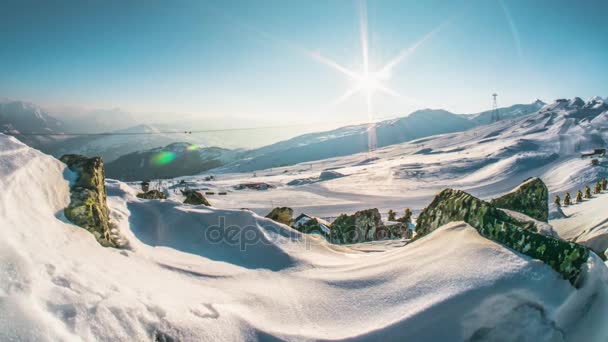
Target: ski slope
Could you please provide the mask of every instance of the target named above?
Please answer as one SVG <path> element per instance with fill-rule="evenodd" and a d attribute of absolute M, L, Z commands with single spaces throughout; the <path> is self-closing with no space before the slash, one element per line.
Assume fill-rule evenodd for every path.
<path fill-rule="evenodd" d="M 188 206 L 175 201 L 148 201 L 135 198 L 135 189 L 118 181 L 108 181 L 108 198 L 112 218 L 131 243 L 128 251 L 101 247 L 87 231 L 67 223 L 61 214 L 69 199 L 69 183 L 74 177 L 61 162 L 30 148 L 13 139 L 0 134 L 0 262 L 0 340 L 73 341 L 121 341 L 174 339 L 179 341 L 356 339 L 361 340 L 497 340 L 604 341 L 608 331 L 603 322 L 608 306 L 606 266 L 594 255 L 585 266 L 583 286 L 576 290 L 549 267 L 479 236 L 476 230 L 463 223 L 451 223 L 414 244 L 403 246 L 383 242 L 351 246 L 332 246 L 317 237 L 309 237 L 247 211 Z M 208 230 L 223 219 L 226 227 L 240 227 L 237 232 L 250 231 L 249 238 L 211 240 Z"/>

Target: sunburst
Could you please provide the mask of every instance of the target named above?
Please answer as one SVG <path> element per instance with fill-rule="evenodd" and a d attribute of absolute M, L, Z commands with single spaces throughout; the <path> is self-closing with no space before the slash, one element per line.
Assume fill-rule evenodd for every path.
<path fill-rule="evenodd" d="M 356 95 L 361 95 L 365 98 L 369 123 L 368 133 L 369 137 L 369 147 L 372 151 L 375 147 L 375 135 L 373 121 L 373 96 L 378 92 L 408 100 L 410 102 L 417 104 L 420 102 L 410 97 L 405 96 L 390 87 L 387 83 L 391 80 L 393 69 L 406 60 L 410 56 L 422 45 L 442 28 L 447 22 L 440 25 L 410 46 L 402 50 L 393 58 L 379 68 L 372 70 L 370 66 L 369 49 L 369 40 L 367 14 L 366 6 L 364 1 L 359 1 L 360 28 L 360 37 L 362 60 L 362 70 L 352 70 L 325 56 L 318 52 L 309 54 L 317 61 L 328 66 L 346 76 L 352 81 L 352 87 L 347 90 L 330 104 L 337 105 Z"/>

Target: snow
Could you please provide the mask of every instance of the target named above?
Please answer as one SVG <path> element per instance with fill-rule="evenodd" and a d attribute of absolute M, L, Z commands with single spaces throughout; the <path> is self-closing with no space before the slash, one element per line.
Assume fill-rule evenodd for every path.
<path fill-rule="evenodd" d="M 548 185 L 551 198 L 557 193 L 563 198 L 563 192 L 573 191 L 608 176 L 608 160 L 602 159 L 600 166 L 590 167 L 591 159 L 580 159 L 580 152 L 604 146 L 608 140 L 608 106 L 593 111 L 568 107 L 570 101 L 547 104 L 538 112 L 478 127 L 462 132 L 437 135 L 378 149 L 374 151 L 320 160 L 282 167 L 256 171 L 256 178 L 253 173 L 223 172 L 227 170 L 215 170 L 216 181 L 206 183 L 201 176 L 183 177 L 195 188 L 219 191 L 230 189 L 237 184 L 251 182 L 266 182 L 276 187 L 264 193 L 251 191 L 229 192 L 227 196 L 211 196 L 210 201 L 219 208 L 248 208 L 264 216 L 276 206 L 291 206 L 296 214 L 303 213 L 330 219 L 342 214 L 377 207 L 384 216 L 390 209 L 400 212 L 408 206 L 415 214 L 426 206 L 439 191 L 449 187 L 461 189 L 483 199 L 490 199 L 511 191 L 529 177 L 539 177 Z M 345 176 L 316 183 L 317 176 L 326 171 L 336 172 Z"/>
<path fill-rule="evenodd" d="M 306 236 L 248 211 L 186 206 L 172 200 L 150 201 L 137 199 L 133 188 L 116 180 L 107 182 L 112 219 L 130 242 L 131 250 L 101 248 L 89 233 L 66 222 L 61 213 L 69 200 L 69 180 L 73 177 L 61 162 L 27 147 L 13 139 L 0 134 L 0 228 L 0 340 L 75 341 L 81 340 L 112 341 L 150 340 L 165 335 L 182 341 L 279 339 L 302 340 L 357 338 L 361 339 L 461 340 L 468 339 L 603 341 L 608 334 L 602 322 L 607 310 L 606 282 L 608 278 L 605 265 L 596 257 L 589 258 L 581 288 L 576 290 L 549 267 L 485 239 L 465 223 L 451 223 L 405 248 L 391 241 L 349 246 L 332 246 L 319 237 Z M 227 226 L 247 227 L 254 235 L 232 241 L 228 238 L 213 243 L 206 234 L 223 217 Z"/>

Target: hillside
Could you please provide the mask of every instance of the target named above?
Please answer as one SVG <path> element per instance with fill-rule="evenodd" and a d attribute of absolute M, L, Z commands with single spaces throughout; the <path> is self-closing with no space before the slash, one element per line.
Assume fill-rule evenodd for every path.
<path fill-rule="evenodd" d="M 415 211 L 422 209 L 438 191 L 448 187 L 461 189 L 481 198 L 491 198 L 511 190 L 529 177 L 540 177 L 548 186 L 552 197 L 557 193 L 563 198 L 564 191 L 573 191 L 608 176 L 608 161 L 602 158 L 597 166 L 591 166 L 591 159 L 581 159 L 580 153 L 606 146 L 608 141 L 608 103 L 594 99 L 586 102 L 574 99 L 545 105 L 540 111 L 517 118 L 480 126 L 461 132 L 432 136 L 381 148 L 371 153 L 362 153 L 270 169 L 257 171 L 257 177 L 253 178 L 251 173 L 232 173 L 220 174 L 215 182 L 208 184 L 196 177 L 188 177 L 190 182 L 212 189 L 229 189 L 236 184 L 251 182 L 267 182 L 277 188 L 264 192 L 233 191 L 226 198 L 217 198 L 214 203 L 229 208 L 248 207 L 261 214 L 268 213 L 274 204 L 292 207 L 297 213 L 302 212 L 323 217 L 333 217 L 342 213 L 376 207 L 384 214 L 390 209 L 399 210 L 408 206 Z M 287 185 L 296 180 L 318 177 L 323 170 L 331 170 L 346 176 L 340 178 L 298 186 Z"/>

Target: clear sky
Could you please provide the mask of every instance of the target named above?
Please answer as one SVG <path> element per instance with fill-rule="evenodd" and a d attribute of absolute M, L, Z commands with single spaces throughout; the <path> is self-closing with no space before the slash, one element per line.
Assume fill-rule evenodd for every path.
<path fill-rule="evenodd" d="M 382 86 L 392 89 L 392 96 L 374 88 L 371 112 L 375 118 L 400 116 L 423 107 L 443 108 L 459 113 L 477 112 L 491 107 L 491 93 L 498 92 L 500 105 L 529 102 L 537 98 L 550 101 L 558 97 L 608 95 L 608 0 L 453 0 L 313 1 L 264 1 L 48 0 L 0 0 L 0 97 L 26 100 L 45 105 L 64 105 L 100 108 L 120 107 L 131 111 L 193 114 L 202 117 L 234 117 L 277 122 L 365 120 L 368 115 L 365 92 L 357 92 L 342 101 L 335 101 L 358 82 L 327 64 L 331 60 L 360 75 L 364 68 L 361 27 L 366 27 L 370 71 L 376 71 L 401 53 L 404 58 L 383 75 Z"/>

